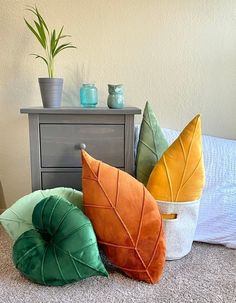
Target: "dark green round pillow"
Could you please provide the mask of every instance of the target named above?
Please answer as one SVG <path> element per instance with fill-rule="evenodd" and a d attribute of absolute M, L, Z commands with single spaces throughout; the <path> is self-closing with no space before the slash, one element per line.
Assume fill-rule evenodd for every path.
<path fill-rule="evenodd" d="M 13 261 L 17 269 L 30 280 L 41 284 L 57 286 L 77 281 L 94 275 L 108 276 L 107 272 L 101 260 L 99 253 L 95 234 L 90 220 L 85 216 L 81 210 L 74 206 L 63 198 L 58 196 L 51 196 L 44 199 L 36 205 L 33 212 L 32 219 L 33 224 L 37 230 L 32 229 L 23 233 L 16 241 L 13 247 Z"/>

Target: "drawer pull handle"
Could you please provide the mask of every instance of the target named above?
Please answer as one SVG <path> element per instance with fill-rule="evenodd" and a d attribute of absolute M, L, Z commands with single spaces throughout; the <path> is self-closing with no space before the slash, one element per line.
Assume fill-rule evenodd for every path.
<path fill-rule="evenodd" d="M 80 143 L 78 146 L 79 149 L 81 150 L 85 150 L 86 148 L 86 144 L 84 143 Z"/>

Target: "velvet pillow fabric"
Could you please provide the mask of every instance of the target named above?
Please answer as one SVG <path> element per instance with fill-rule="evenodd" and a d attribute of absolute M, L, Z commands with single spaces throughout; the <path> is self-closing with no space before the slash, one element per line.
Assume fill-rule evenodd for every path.
<path fill-rule="evenodd" d="M 150 175 L 156 163 L 161 157 L 164 151 L 168 148 L 168 144 L 160 127 L 156 116 L 148 102 L 146 102 L 142 120 L 137 148 L 136 163 L 136 178 L 146 186 Z"/>
<path fill-rule="evenodd" d="M 44 198 L 53 195 L 57 195 L 63 197 L 67 200 L 81 209 L 82 209 L 82 202 L 83 196 L 81 192 L 70 188 L 60 187 L 54 189 L 38 190 L 33 192 L 23 197 L 18 200 L 10 207 L 0 215 L 0 221 L 7 232 L 13 240 L 16 240 L 21 234 L 30 229 L 34 228 L 32 221 L 32 215 L 34 207 Z"/>
<path fill-rule="evenodd" d="M 166 255 L 168 260 L 178 259 L 186 255 L 191 249 L 194 235 L 197 223 L 199 207 L 199 202 L 203 189 L 205 181 L 205 175 L 202 151 L 201 132 L 201 122 L 200 117 L 198 114 L 185 128 L 172 145 L 168 148 L 154 168 L 150 176 L 147 187 L 157 201 L 161 213 L 164 220 L 164 225 L 167 247 L 167 253 Z"/>
<path fill-rule="evenodd" d="M 94 275 L 108 276 L 100 258 L 95 235 L 90 221 L 78 208 L 61 197 L 55 196 L 51 196 L 38 203 L 34 209 L 32 218 L 35 229 L 28 230 L 21 235 L 16 241 L 13 248 L 13 261 L 18 270 L 26 277 L 32 281 L 40 284 L 57 286 L 77 281 Z"/>
<path fill-rule="evenodd" d="M 84 201 L 83 199 L 85 213 L 91 220 L 99 242 L 109 260 L 129 276 L 135 279 L 145 281 L 149 283 L 154 283 L 160 280 L 164 268 L 165 258 L 165 243 L 163 233 L 162 220 L 155 200 L 141 183 L 125 172 L 96 160 L 83 150 L 82 157 L 83 169 L 82 178 Z"/>
<path fill-rule="evenodd" d="M 201 122 L 200 115 L 197 115 L 185 128 L 179 136 L 167 150 L 156 164 L 152 172 L 148 181 L 147 188 L 152 194 L 156 200 L 164 201 L 179 202 L 198 200 L 201 196 L 205 182 L 205 174 L 202 150 L 201 127 Z"/>

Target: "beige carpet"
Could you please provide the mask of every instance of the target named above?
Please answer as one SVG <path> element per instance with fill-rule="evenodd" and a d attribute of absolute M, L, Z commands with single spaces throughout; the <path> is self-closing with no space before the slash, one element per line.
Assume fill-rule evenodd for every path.
<path fill-rule="evenodd" d="M 11 258 L 11 253 L 12 243 L 0 225 L 0 303 L 6 303 L 10 302 L 19 303 L 23 302 L 32 303 L 46 303 L 50 302 L 55 303 L 71 302 L 75 303 L 90 302 L 138 302 L 142 303 L 147 302 L 173 303 L 196 302 L 202 303 L 207 302 L 218 303 L 227 302 L 231 303 L 236 302 L 236 250 L 231 250 L 221 246 L 194 243 L 193 248 L 190 254 L 181 260 L 167 262 L 164 274 L 160 283 L 155 285 L 150 285 L 132 280 L 115 271 L 112 267 L 108 268 L 110 274 L 109 278 L 95 277 L 62 287 L 46 287 L 32 283 L 21 276 L 14 267 Z"/>

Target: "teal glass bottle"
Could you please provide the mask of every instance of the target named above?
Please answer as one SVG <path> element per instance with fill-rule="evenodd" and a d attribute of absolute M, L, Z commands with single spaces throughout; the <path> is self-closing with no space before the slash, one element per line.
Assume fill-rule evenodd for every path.
<path fill-rule="evenodd" d="M 124 101 L 123 88 L 123 84 L 115 85 L 108 84 L 108 91 L 109 93 L 108 97 L 107 102 L 108 107 L 112 109 L 120 109 L 124 107 Z"/>
<path fill-rule="evenodd" d="M 97 88 L 96 88 L 95 84 L 91 84 L 89 83 L 87 84 L 83 84 L 81 88 L 80 89 L 80 103 L 82 107 L 87 108 L 92 108 L 96 107 L 96 106 L 98 102 Z"/>

